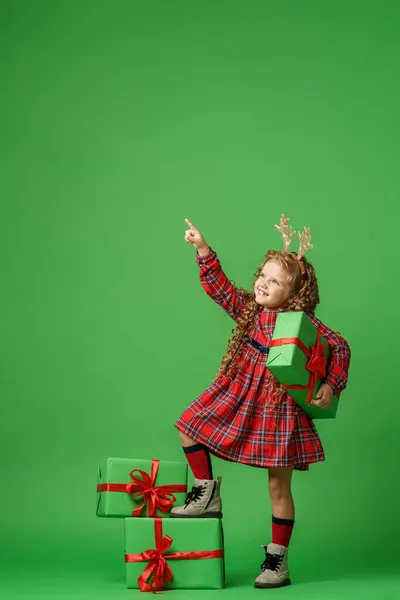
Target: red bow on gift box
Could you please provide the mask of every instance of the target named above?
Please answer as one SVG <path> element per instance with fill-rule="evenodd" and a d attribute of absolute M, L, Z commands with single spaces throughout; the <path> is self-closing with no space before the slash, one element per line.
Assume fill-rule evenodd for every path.
<path fill-rule="evenodd" d="M 280 338 L 271 342 L 271 347 L 280 346 L 287 344 L 294 344 L 302 350 L 309 359 L 305 368 L 310 372 L 309 380 L 307 385 L 282 385 L 283 388 L 287 390 L 308 390 L 308 394 L 306 400 L 307 404 L 311 404 L 314 388 L 317 381 L 326 376 L 327 361 L 324 354 L 325 350 L 325 346 L 321 342 L 321 336 L 320 332 L 317 332 L 317 339 L 316 346 L 311 346 L 311 352 L 299 338 Z"/>
<path fill-rule="evenodd" d="M 150 561 L 138 579 L 139 587 L 141 591 L 146 592 L 152 591 L 153 592 L 163 590 L 163 582 L 169 583 L 172 579 L 173 573 L 166 560 L 180 559 L 187 560 L 194 560 L 215 558 L 219 558 L 223 557 L 224 553 L 223 549 L 208 551 L 182 552 L 176 552 L 165 554 L 174 540 L 168 535 L 163 536 L 161 518 L 154 518 L 154 531 L 156 548 L 146 550 L 138 554 L 125 554 L 125 561 L 128 563 Z"/>
<path fill-rule="evenodd" d="M 157 508 L 165 513 L 169 511 L 172 505 L 177 500 L 173 492 L 178 493 L 187 493 L 187 486 L 182 484 L 157 486 L 154 485 L 160 462 L 159 460 L 152 460 L 151 475 L 139 469 L 135 469 L 130 472 L 130 476 L 133 481 L 126 484 L 120 484 L 106 483 L 97 485 L 97 491 L 125 492 L 137 498 L 143 498 L 143 504 L 131 512 L 133 517 L 138 517 L 145 506 L 148 504 L 148 517 L 155 517 Z M 139 473 L 142 478 L 137 477 L 134 473 Z"/>

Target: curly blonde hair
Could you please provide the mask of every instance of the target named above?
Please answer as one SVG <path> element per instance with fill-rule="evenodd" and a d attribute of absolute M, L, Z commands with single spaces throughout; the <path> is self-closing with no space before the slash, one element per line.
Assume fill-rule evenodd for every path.
<path fill-rule="evenodd" d="M 283 309 L 285 311 L 303 311 L 313 314 L 320 301 L 316 274 L 313 266 L 305 257 L 301 258 L 305 269 L 305 284 L 301 288 L 302 275 L 295 253 L 284 251 L 269 250 L 265 256 L 263 263 L 258 267 L 254 275 L 253 286 L 259 277 L 264 266 L 267 262 L 272 261 L 277 263 L 284 268 L 287 274 L 289 283 L 292 287 L 292 293 Z M 246 341 L 247 336 L 257 314 L 264 308 L 256 302 L 254 293 L 242 288 L 238 288 L 246 300 L 245 308 L 237 321 L 237 325 L 232 331 L 232 336 L 229 341 L 227 351 L 222 361 L 215 379 L 222 375 L 230 375 L 235 363 L 235 357 L 240 356 L 242 348 Z"/>

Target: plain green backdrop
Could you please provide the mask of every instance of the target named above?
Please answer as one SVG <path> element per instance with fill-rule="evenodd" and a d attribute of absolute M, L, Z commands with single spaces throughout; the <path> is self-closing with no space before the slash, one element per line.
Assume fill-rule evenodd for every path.
<path fill-rule="evenodd" d="M 387 577 L 385 568 L 399 570 L 398 472 L 400 410 L 398 392 L 399 195 L 400 7 L 399 2 L 357 1 L 178 0 L 118 1 L 64 0 L 4 0 L 0 2 L 1 152 L 1 453 L 2 469 L 0 502 L 3 581 L 7 594 L 78 595 L 109 598 L 138 594 L 124 589 L 123 521 L 95 519 L 97 462 L 111 456 L 184 460 L 173 421 L 213 381 L 234 323 L 201 289 L 193 248 L 184 242 L 185 216 L 192 220 L 218 254 L 229 278 L 249 289 L 255 269 L 268 249 L 282 247 L 274 225 L 283 211 L 296 229 L 310 226 L 314 248 L 308 253 L 319 278 L 321 302 L 316 315 L 347 339 L 353 352 L 348 388 L 341 397 L 337 420 L 317 423 L 328 459 L 293 477 L 296 523 L 290 551 L 291 576 L 296 583 L 322 583 L 315 593 L 347 596 L 336 582 L 348 577 Z M 214 473 L 222 475 L 228 585 L 251 587 L 264 556 L 259 545 L 270 542 L 270 512 L 266 471 L 216 460 Z M 279 593 L 288 593 L 311 595 L 299 585 Z"/>

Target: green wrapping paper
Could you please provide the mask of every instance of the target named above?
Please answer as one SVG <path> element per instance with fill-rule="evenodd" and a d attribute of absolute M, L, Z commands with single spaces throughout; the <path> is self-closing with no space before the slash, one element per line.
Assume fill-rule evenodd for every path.
<path fill-rule="evenodd" d="M 158 589 L 219 589 L 224 587 L 223 529 L 221 519 L 144 519 L 126 518 L 125 523 L 125 544 L 126 582 L 128 588 L 139 588 L 143 591 L 154 591 Z M 175 553 L 190 553 L 177 558 L 169 558 L 168 554 L 173 557 Z M 157 534 L 157 520 L 160 527 Z M 204 558 L 195 553 L 203 553 Z"/>
<path fill-rule="evenodd" d="M 129 458 L 108 458 L 99 465 L 97 491 L 97 516 L 104 517 L 122 517 L 139 516 L 144 517 L 149 516 L 166 517 L 174 505 L 181 505 L 185 503 L 187 487 L 187 463 L 183 462 L 157 461 Z M 138 469 L 146 474 L 141 491 L 139 483 L 143 480 L 143 475 L 133 471 Z M 120 491 L 105 491 L 110 488 L 116 488 Z M 167 507 L 167 512 L 163 512 L 159 507 Z M 138 495 L 145 490 L 145 495 Z M 155 505 L 155 510 L 151 511 L 153 505 Z M 180 491 L 175 491 L 177 485 Z M 154 480 L 151 485 L 152 474 Z M 139 510 L 144 503 L 143 509 Z"/>
<path fill-rule="evenodd" d="M 279 313 L 276 322 L 266 366 L 283 387 L 301 386 L 305 389 L 287 389 L 288 393 L 301 408 L 313 419 L 336 418 L 338 403 L 338 398 L 334 395 L 330 405 L 326 410 L 309 403 L 311 399 L 316 399 L 316 394 L 324 378 L 320 376 L 324 366 L 329 362 L 330 352 L 329 346 L 324 337 L 320 335 L 317 329 L 304 312 L 300 311 Z M 309 353 L 308 357 L 303 349 L 294 343 L 289 342 L 295 338 L 300 346 L 304 345 Z"/>

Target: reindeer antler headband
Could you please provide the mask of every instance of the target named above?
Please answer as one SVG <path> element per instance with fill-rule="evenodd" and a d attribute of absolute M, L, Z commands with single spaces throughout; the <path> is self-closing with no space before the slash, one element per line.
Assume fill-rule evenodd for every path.
<path fill-rule="evenodd" d="M 291 252 L 295 257 L 300 267 L 302 276 L 301 287 L 304 286 L 307 276 L 302 258 L 309 249 L 313 248 L 310 242 L 311 242 L 310 228 L 304 227 L 304 232 L 298 232 L 299 242 L 299 248 L 297 256 L 295 252 Z M 297 232 L 292 230 L 292 225 L 288 226 L 289 218 L 285 218 L 282 213 L 280 220 L 280 225 L 273 225 L 280 232 L 284 246 L 284 252 L 287 252 L 292 240 Z"/>

